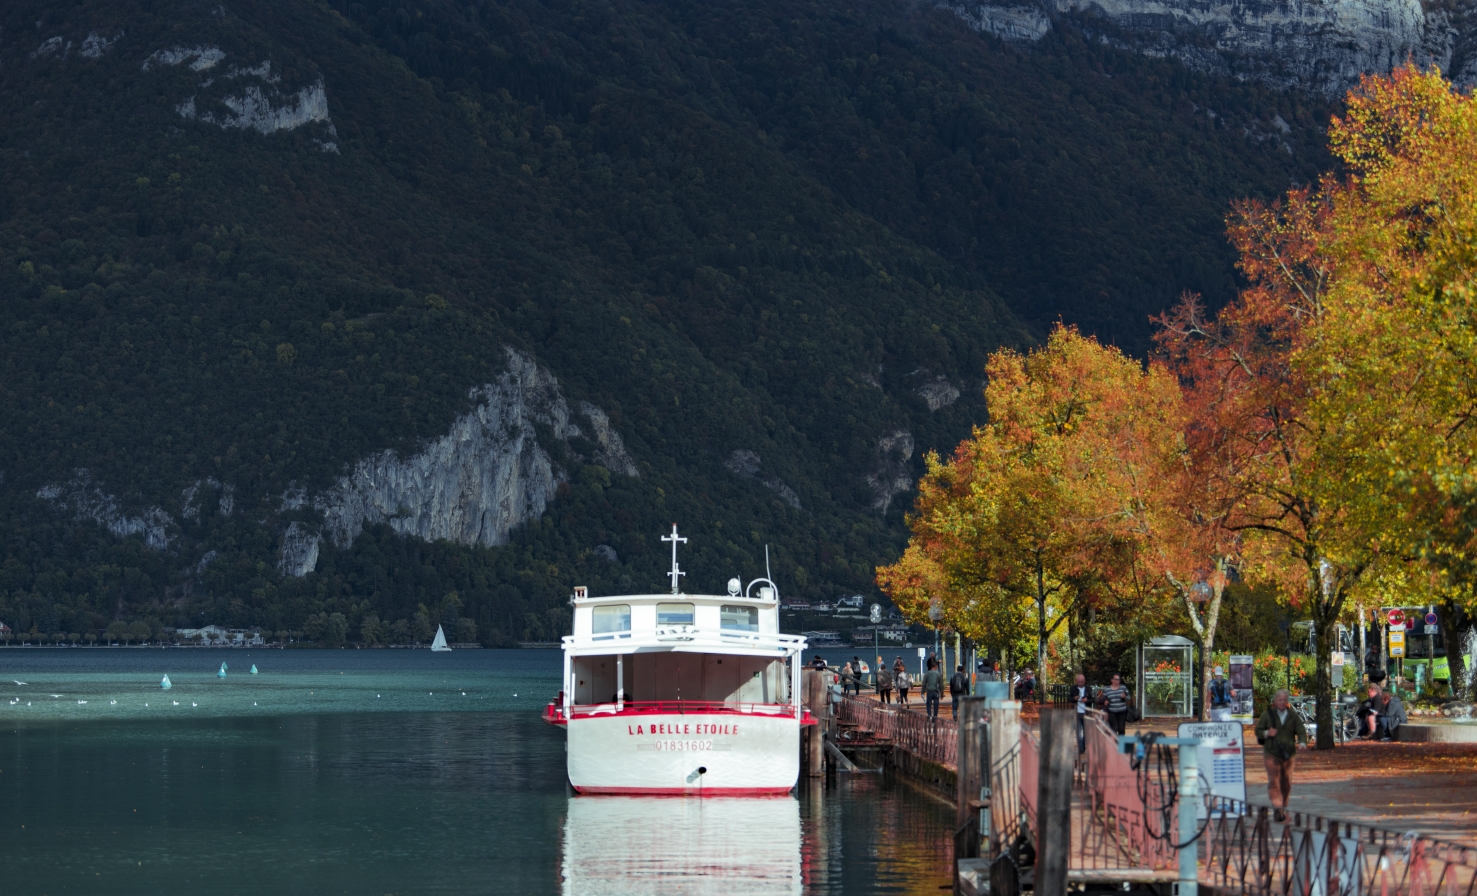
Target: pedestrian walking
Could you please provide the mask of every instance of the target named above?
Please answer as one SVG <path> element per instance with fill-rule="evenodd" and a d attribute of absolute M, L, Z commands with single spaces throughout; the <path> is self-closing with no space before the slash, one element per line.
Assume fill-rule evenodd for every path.
<path fill-rule="evenodd" d="M 845 662 L 840 672 L 840 682 L 843 696 L 849 693 L 854 681 L 854 668 L 851 662 Z"/>
<path fill-rule="evenodd" d="M 1233 710 L 1233 697 L 1232 690 L 1224 675 L 1224 669 L 1220 666 L 1215 666 L 1213 672 L 1213 678 L 1210 688 L 1210 721 L 1215 722 L 1230 722 Z"/>
<path fill-rule="evenodd" d="M 1289 691 L 1280 688 L 1274 695 L 1272 704 L 1258 720 L 1254 729 L 1258 742 L 1263 745 L 1265 767 L 1267 772 L 1269 797 L 1273 807 L 1275 821 L 1286 821 L 1286 809 L 1292 785 L 1291 780 L 1299 739 L 1305 747 L 1308 743 L 1308 732 L 1300 716 L 1289 708 Z"/>
<path fill-rule="evenodd" d="M 1116 673 L 1111 676 L 1109 687 L 1102 690 L 1098 697 L 1098 702 L 1106 711 L 1110 728 L 1118 735 L 1125 734 L 1126 723 L 1131 700 L 1130 690 L 1122 684 L 1121 676 Z"/>
<path fill-rule="evenodd" d="M 879 665 L 877 676 L 877 686 L 880 703 L 887 704 L 891 703 L 893 688 L 893 674 L 884 666 Z"/>
<path fill-rule="evenodd" d="M 1025 701 L 1033 700 L 1035 696 L 1037 684 L 1032 670 L 1028 668 L 1023 670 L 1021 678 L 1017 681 L 1014 691 L 1015 699 Z"/>
<path fill-rule="evenodd" d="M 951 699 L 951 717 L 957 720 L 961 698 L 968 693 L 969 687 L 968 677 L 964 670 L 964 666 L 960 664 L 951 678 L 949 684 Z"/>
<path fill-rule="evenodd" d="M 853 677 L 851 685 L 855 695 L 859 698 L 862 684 L 863 665 L 858 656 L 854 656 L 851 662 L 852 672 Z"/>
<path fill-rule="evenodd" d="M 927 670 L 923 677 L 922 686 L 925 698 L 926 713 L 930 719 L 936 719 L 938 716 L 944 679 L 939 667 L 939 663 L 936 658 L 930 657 L 927 663 Z"/>
<path fill-rule="evenodd" d="M 1078 672 L 1075 678 L 1071 695 L 1075 711 L 1077 741 L 1079 755 L 1085 753 L 1085 723 L 1086 713 L 1091 701 L 1091 688 L 1087 686 L 1085 674 Z"/>
<path fill-rule="evenodd" d="M 898 695 L 898 703 L 904 706 L 908 705 L 908 698 L 909 690 L 912 684 L 911 678 L 908 674 L 905 669 L 895 673 L 895 679 Z"/>

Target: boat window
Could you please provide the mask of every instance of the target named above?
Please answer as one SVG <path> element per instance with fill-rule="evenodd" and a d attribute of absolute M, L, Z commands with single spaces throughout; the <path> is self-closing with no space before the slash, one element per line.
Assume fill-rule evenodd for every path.
<path fill-rule="evenodd" d="M 657 625 L 691 625 L 694 621 L 694 605 L 690 603 L 658 603 L 657 608 Z"/>
<path fill-rule="evenodd" d="M 731 605 L 723 605 L 720 610 L 721 628 L 725 629 L 747 631 L 759 631 L 757 608 Z"/>
<path fill-rule="evenodd" d="M 631 630 L 631 609 L 629 605 L 607 605 L 593 607 L 592 628 L 592 634 L 598 634 L 616 632 L 625 632 Z"/>

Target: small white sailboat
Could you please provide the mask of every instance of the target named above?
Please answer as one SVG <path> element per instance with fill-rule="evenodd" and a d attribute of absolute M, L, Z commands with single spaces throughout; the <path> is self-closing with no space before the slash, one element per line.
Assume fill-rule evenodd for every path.
<path fill-rule="evenodd" d="M 227 674 L 227 664 L 223 661 L 217 674 L 219 678 L 225 678 Z"/>
<path fill-rule="evenodd" d="M 439 625 L 434 639 L 430 647 L 432 651 L 438 652 L 451 650 L 446 641 L 443 628 Z"/>
<path fill-rule="evenodd" d="M 254 675 L 258 674 L 257 667 L 253 664 L 248 673 Z"/>
<path fill-rule="evenodd" d="M 167 674 L 162 679 L 160 687 L 166 690 L 172 688 L 172 684 Z"/>

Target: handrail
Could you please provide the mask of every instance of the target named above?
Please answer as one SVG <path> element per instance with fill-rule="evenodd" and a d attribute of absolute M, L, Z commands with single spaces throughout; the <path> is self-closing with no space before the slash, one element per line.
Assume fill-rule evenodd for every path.
<path fill-rule="evenodd" d="M 1209 799 L 1210 821 L 1203 837 L 1201 879 L 1227 894 L 1317 893 L 1382 894 L 1386 896 L 1425 896 L 1477 892 L 1477 848 L 1420 834 L 1289 810 L 1281 823 L 1269 807 L 1218 797 Z"/>
<path fill-rule="evenodd" d="M 956 722 L 948 719 L 931 719 L 923 714 L 844 696 L 838 705 L 838 718 L 842 721 L 873 732 L 878 736 L 888 738 L 895 746 L 928 760 L 937 762 L 950 768 L 957 768 L 957 751 L 958 731 Z"/>
<path fill-rule="evenodd" d="M 686 714 L 728 714 L 773 716 L 784 715 L 794 715 L 796 707 L 792 704 L 759 703 L 685 700 L 667 700 L 663 701 L 625 701 L 621 704 L 613 703 L 575 705 L 566 707 L 573 718 L 592 716 L 613 715 Z"/>

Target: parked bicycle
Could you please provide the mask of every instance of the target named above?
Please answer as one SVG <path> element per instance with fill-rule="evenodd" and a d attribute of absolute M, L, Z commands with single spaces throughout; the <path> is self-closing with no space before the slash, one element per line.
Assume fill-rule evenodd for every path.
<path fill-rule="evenodd" d="M 1333 705 L 1333 736 L 1336 744 L 1342 744 L 1359 737 L 1358 700 L 1357 695 L 1345 694 Z M 1290 699 L 1290 706 L 1299 716 L 1308 727 L 1311 735 L 1316 735 L 1316 698 L 1310 694 Z"/>

